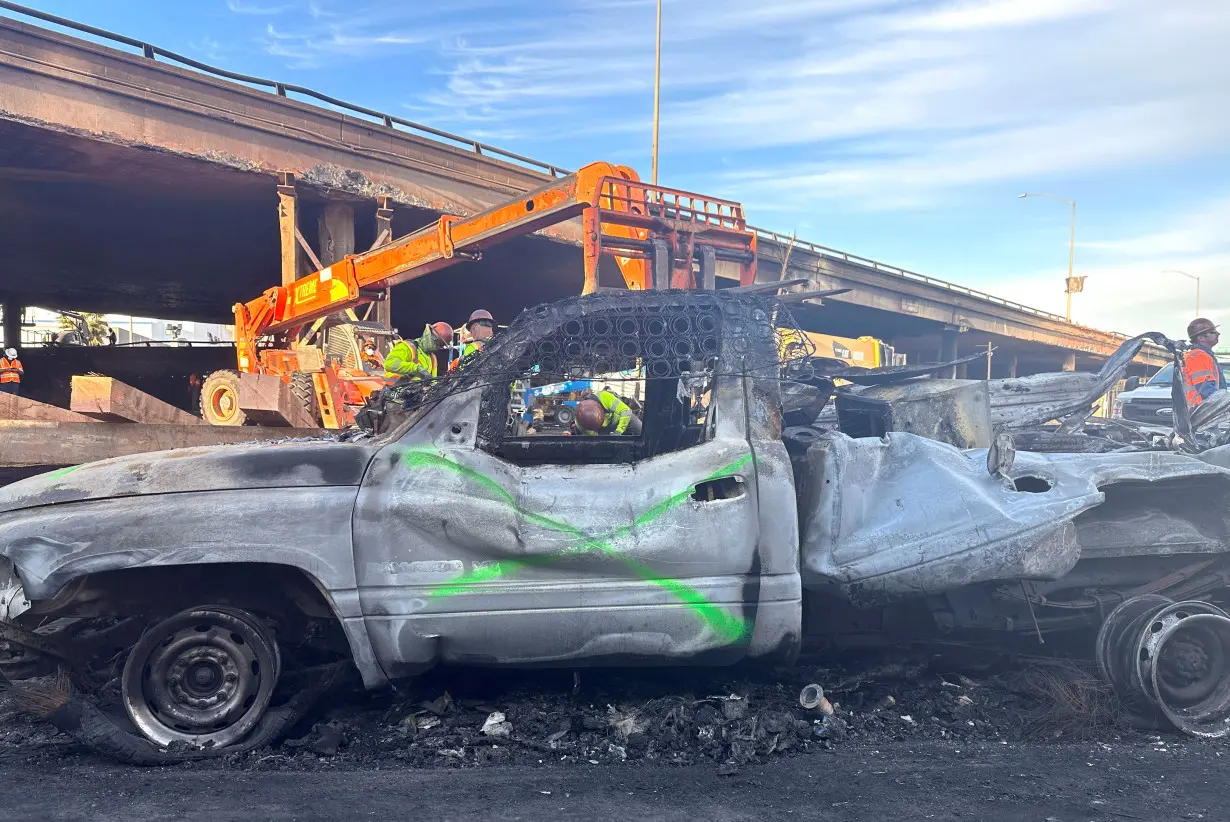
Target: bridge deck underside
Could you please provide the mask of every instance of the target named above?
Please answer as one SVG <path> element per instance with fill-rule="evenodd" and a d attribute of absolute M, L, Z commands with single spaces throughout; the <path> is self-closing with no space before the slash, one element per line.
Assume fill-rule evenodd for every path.
<path fill-rule="evenodd" d="M 0 120 L 0 220 L 5 227 L 0 298 L 17 304 L 227 323 L 234 302 L 250 299 L 280 281 L 276 180 L 268 174 L 240 171 L 170 153 L 118 145 Z M 577 293 L 581 282 L 579 251 L 571 245 L 531 236 L 492 250 L 483 261 L 461 263 L 446 272 L 399 287 L 393 319 L 405 329 L 442 317 L 452 321 L 472 310 L 479 295 L 506 315 L 528 305 Z M 356 248 L 365 249 L 375 240 L 375 203 L 354 199 Z M 300 191 L 302 232 L 314 241 L 316 220 L 327 194 L 304 186 Z M 439 212 L 410 206 L 396 207 L 393 230 L 398 236 L 434 221 Z"/>

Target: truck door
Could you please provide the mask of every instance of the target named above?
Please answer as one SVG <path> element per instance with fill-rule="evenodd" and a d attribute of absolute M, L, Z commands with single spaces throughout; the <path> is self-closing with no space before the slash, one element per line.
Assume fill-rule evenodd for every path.
<path fill-rule="evenodd" d="M 795 503 L 788 458 L 771 431 L 771 409 L 750 391 L 751 379 L 721 373 L 715 340 L 687 377 L 663 368 L 640 334 L 618 335 L 619 321 L 629 319 L 590 311 L 574 327 L 565 313 L 545 335 L 540 324 L 512 328 L 507 339 L 492 344 L 483 356 L 499 359 L 501 346 L 519 345 L 525 356 L 475 377 L 480 384 L 452 392 L 375 460 L 360 492 L 354 529 L 360 601 L 375 646 L 390 676 L 410 675 L 441 660 L 460 663 L 573 664 L 654 660 L 731 662 L 745 656 L 793 652 L 800 620 Z M 643 429 L 639 436 L 582 436 L 551 429 L 520 436 L 510 425 L 510 385 L 533 369 L 540 382 L 555 374 L 635 373 L 644 381 Z M 557 357 L 581 328 L 588 331 L 588 345 L 575 349 L 575 363 Z M 593 354 L 595 340 L 600 353 L 614 361 L 600 363 Z"/>

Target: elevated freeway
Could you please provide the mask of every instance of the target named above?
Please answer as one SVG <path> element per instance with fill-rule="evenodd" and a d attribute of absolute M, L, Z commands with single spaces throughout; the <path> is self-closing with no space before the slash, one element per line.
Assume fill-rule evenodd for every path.
<path fill-rule="evenodd" d="M 294 182 L 302 230 L 321 257 L 369 246 L 376 239 L 378 199 L 393 207 L 393 234 L 408 232 L 444 213 L 470 214 L 567 172 L 554 166 L 293 85 L 224 71 L 137 40 L 74 23 L 0 0 L 0 219 L 6 227 L 0 250 L 0 301 L 6 306 L 5 337 L 12 340 L 19 307 L 30 305 L 226 322 L 232 304 L 279 282 L 278 183 Z M 807 275 L 821 287 L 853 289 L 819 307 L 802 309 L 803 321 L 837 334 L 880 336 L 920 360 L 996 346 L 995 373 L 1096 367 L 1122 340 L 1122 336 L 1065 322 L 1062 317 L 822 246 L 761 231 L 760 280 Z M 578 224 L 563 224 L 538 236 L 522 238 L 442 275 L 401 286 L 393 302 L 395 324 L 410 329 L 427 320 L 462 318 L 480 293 L 485 306 L 505 317 L 529 304 L 577 292 L 581 281 Z M 92 41 L 50 30 L 28 20 L 74 27 Z M 1161 365 L 1159 352 L 1146 352 L 1144 365 Z"/>

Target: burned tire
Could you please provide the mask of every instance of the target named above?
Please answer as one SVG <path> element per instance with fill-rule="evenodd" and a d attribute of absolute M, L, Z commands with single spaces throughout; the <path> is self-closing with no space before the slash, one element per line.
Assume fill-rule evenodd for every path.
<path fill-rule="evenodd" d="M 236 371 L 223 370 L 212 372 L 204 382 L 201 393 L 201 416 L 208 424 L 219 426 L 240 426 L 246 424 L 247 416 L 240 408 L 240 375 Z"/>
<path fill-rule="evenodd" d="M 319 425 L 321 421 L 313 378 L 311 373 L 305 372 L 294 372 L 291 376 L 290 385 L 291 391 L 312 420 Z"/>
<path fill-rule="evenodd" d="M 258 617 L 240 609 L 223 606 L 204 606 L 184 611 L 152 626 L 132 648 L 121 677 L 121 692 L 126 712 L 137 729 L 147 738 L 162 747 L 178 741 L 196 746 L 217 748 L 239 742 L 256 726 L 269 704 L 282 666 L 278 648 L 272 633 Z"/>

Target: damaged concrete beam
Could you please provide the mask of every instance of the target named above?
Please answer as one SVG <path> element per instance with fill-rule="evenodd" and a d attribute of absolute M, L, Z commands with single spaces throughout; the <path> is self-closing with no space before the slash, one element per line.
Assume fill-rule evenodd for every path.
<path fill-rule="evenodd" d="M 71 422 L 92 423 L 97 422 L 93 418 L 52 405 L 5 393 L 0 393 L 0 420 L 38 421 L 51 422 Z"/>
<path fill-rule="evenodd" d="M 199 418 L 113 378 L 98 376 L 72 376 L 70 409 L 101 421 L 112 422 L 133 422 L 159 424 L 196 425 L 203 424 Z"/>
<path fill-rule="evenodd" d="M 318 220 L 318 230 L 320 258 L 324 266 L 330 266 L 355 252 L 355 240 L 354 207 L 348 203 L 327 202 Z"/>
<path fill-rule="evenodd" d="M 0 451 L 0 468 L 72 465 L 140 453 L 186 447 L 197 447 L 297 437 L 321 436 L 322 429 L 242 427 L 219 427 L 203 425 L 135 425 L 128 423 L 101 423 L 14 421 L 0 420 L 0 439 L 5 445 Z"/>

